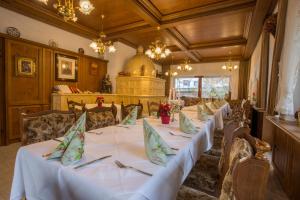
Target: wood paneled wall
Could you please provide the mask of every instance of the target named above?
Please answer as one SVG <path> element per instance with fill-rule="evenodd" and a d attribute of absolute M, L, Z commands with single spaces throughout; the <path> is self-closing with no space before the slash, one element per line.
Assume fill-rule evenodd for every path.
<path fill-rule="evenodd" d="M 83 91 L 87 90 L 95 92 L 100 90 L 101 81 L 104 77 L 107 71 L 107 61 L 83 55 L 60 49 L 52 49 L 47 46 L 28 41 L 8 38 L 5 38 L 5 75 L 6 79 L 5 83 L 6 97 L 6 122 L 5 143 L 10 143 L 18 141 L 20 137 L 19 128 L 19 117 L 20 113 L 25 112 L 30 113 L 50 109 L 52 89 L 54 85 L 63 84 L 76 86 Z M 58 53 L 78 57 L 78 82 L 64 82 L 55 80 L 55 54 Z M 17 56 L 27 57 L 35 59 L 36 63 L 36 73 L 34 78 L 15 76 L 15 57 Z M 98 64 L 97 74 L 93 75 L 90 74 L 90 67 L 92 63 Z"/>
<path fill-rule="evenodd" d="M 5 140 L 4 136 L 5 130 L 5 91 L 4 87 L 5 81 L 5 77 L 4 72 L 5 74 L 4 63 L 4 39 L 2 38 L 0 38 L 0 144 L 3 144 Z"/>

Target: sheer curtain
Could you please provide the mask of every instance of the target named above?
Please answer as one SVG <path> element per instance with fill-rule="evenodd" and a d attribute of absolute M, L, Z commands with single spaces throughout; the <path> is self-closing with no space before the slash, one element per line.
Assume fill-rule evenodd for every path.
<path fill-rule="evenodd" d="M 300 54 L 299 56 L 300 50 L 300 0 L 289 0 L 286 21 L 286 25 L 284 41 L 281 58 L 279 72 L 279 81 L 278 94 L 279 100 L 277 104 L 276 109 L 279 113 L 291 115 L 295 114 L 294 113 L 294 103 L 293 98 L 297 81 L 300 77 L 299 71 L 300 65 Z"/>
<path fill-rule="evenodd" d="M 252 104 L 256 103 L 257 93 L 259 76 L 261 60 L 261 41 L 262 43 L 261 36 L 251 57 L 250 75 L 249 80 L 248 97 Z"/>

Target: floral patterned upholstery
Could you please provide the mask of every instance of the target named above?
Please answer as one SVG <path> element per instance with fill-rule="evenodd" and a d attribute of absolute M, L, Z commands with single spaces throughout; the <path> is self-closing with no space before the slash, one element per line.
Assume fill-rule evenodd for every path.
<path fill-rule="evenodd" d="M 248 158 L 250 158 L 253 154 L 253 150 L 247 139 L 235 138 L 232 146 L 231 149 L 229 157 L 229 168 L 225 176 L 223 181 L 222 186 L 221 194 L 219 199 L 222 200 L 233 200 L 235 199 L 233 189 L 233 179 L 232 175 L 234 167 L 242 160 Z"/>
<path fill-rule="evenodd" d="M 133 108 L 137 107 L 138 109 L 137 119 L 138 119 L 142 118 L 143 106 L 143 105 L 139 103 L 140 104 L 132 104 L 124 106 L 122 102 L 121 107 L 122 119 L 125 119 L 127 115 L 131 112 Z"/>
<path fill-rule="evenodd" d="M 87 114 L 87 123 L 86 121 L 87 126 L 87 130 L 91 130 L 105 127 L 115 125 L 116 123 L 115 118 L 112 111 L 110 110 L 103 110 L 105 111 L 96 112 L 92 112 L 88 111 Z"/>
<path fill-rule="evenodd" d="M 205 193 L 194 189 L 189 187 L 183 186 L 181 186 L 181 187 L 177 195 L 177 196 L 176 200 L 217 200 L 217 198 L 209 195 Z"/>
<path fill-rule="evenodd" d="M 223 130 L 216 130 L 214 133 L 213 144 L 212 148 L 208 151 L 204 153 L 207 154 L 219 157 L 221 156 L 221 150 L 222 142 L 224 134 Z"/>
<path fill-rule="evenodd" d="M 63 136 L 68 130 L 75 122 L 75 114 L 73 113 L 61 113 L 50 112 L 40 115 L 36 114 L 36 116 L 28 116 L 24 115 L 22 118 L 22 125 L 23 123 L 22 132 L 22 142 L 24 145 L 31 144 L 39 142 L 44 141 Z"/>
<path fill-rule="evenodd" d="M 184 183 L 185 186 L 188 186 L 198 190 L 204 191 L 210 194 L 215 194 L 217 187 L 219 178 L 219 174 L 218 169 L 219 158 L 215 156 L 205 154 L 204 153 L 196 163 L 191 172 L 187 178 Z"/>

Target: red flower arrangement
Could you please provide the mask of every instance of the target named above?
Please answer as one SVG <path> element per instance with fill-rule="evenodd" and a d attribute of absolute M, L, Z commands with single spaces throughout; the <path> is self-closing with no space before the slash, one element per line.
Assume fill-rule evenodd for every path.
<path fill-rule="evenodd" d="M 160 104 L 159 110 L 159 114 L 161 118 L 162 123 L 165 124 L 169 124 L 170 120 L 171 110 L 171 105 L 169 104 Z"/>
<path fill-rule="evenodd" d="M 102 103 L 104 103 L 104 97 L 100 96 L 99 95 L 96 99 L 96 103 L 97 103 L 99 108 L 103 107 L 102 106 Z"/>

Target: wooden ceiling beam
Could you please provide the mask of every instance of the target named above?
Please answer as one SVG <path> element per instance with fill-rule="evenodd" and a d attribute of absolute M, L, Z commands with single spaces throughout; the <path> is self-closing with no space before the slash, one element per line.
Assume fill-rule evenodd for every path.
<path fill-rule="evenodd" d="M 244 38 L 239 37 L 237 38 L 226 38 L 221 40 L 208 42 L 196 43 L 190 45 L 188 49 L 191 50 L 196 50 L 212 48 L 232 46 L 241 45 L 245 45 L 247 44 L 247 40 Z"/>
<path fill-rule="evenodd" d="M 225 62 L 229 60 L 230 58 L 233 61 L 241 61 L 245 59 L 241 56 L 243 55 L 238 55 L 236 56 L 230 56 L 232 57 L 226 56 L 222 56 L 206 57 L 201 58 L 200 60 L 196 62 L 197 61 L 190 61 L 191 64 L 204 63 L 221 62 Z M 184 63 L 185 60 L 181 59 L 176 59 L 178 60 L 173 60 L 173 65 L 176 65 Z M 171 65 L 171 61 L 169 60 L 167 60 L 162 63 L 162 64 Z"/>
<path fill-rule="evenodd" d="M 168 28 L 163 30 L 166 35 L 173 39 L 173 41 L 175 44 L 177 46 L 183 51 L 187 54 L 187 56 L 191 58 L 192 60 L 196 62 L 200 61 L 200 59 L 192 52 L 188 51 L 188 43 L 180 33 L 174 28 Z"/>
<path fill-rule="evenodd" d="M 245 59 L 249 59 L 252 54 L 255 48 L 258 41 L 263 27 L 264 21 L 270 11 L 271 8 L 274 0 L 257 0 L 257 1 L 250 24 L 248 38 L 247 44 L 245 48 L 244 55 L 243 55 Z"/>

